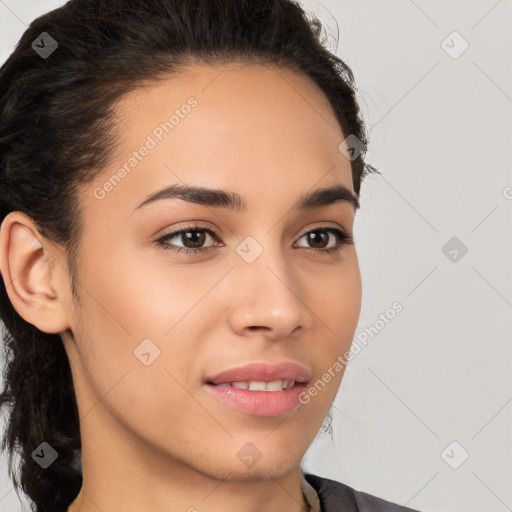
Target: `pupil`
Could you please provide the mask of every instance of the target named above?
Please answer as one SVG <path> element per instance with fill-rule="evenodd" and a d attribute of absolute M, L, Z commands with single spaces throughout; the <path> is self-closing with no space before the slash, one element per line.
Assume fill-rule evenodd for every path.
<path fill-rule="evenodd" d="M 313 247 L 315 243 L 318 243 L 318 240 L 324 238 L 324 242 L 327 235 L 328 234 L 322 231 L 316 231 L 314 232 L 313 232 L 308 235 L 311 242 L 312 240 L 313 244 Z M 321 233 L 320 237 L 316 234 Z"/>
<path fill-rule="evenodd" d="M 190 231 L 182 234 L 185 235 L 187 240 L 192 242 L 194 245 L 194 249 L 196 246 L 201 246 L 202 243 L 204 243 L 204 239 L 205 233 L 198 231 Z M 199 241 L 195 240 L 194 239 L 194 235 L 190 235 L 193 233 L 198 234 L 199 236 Z"/>

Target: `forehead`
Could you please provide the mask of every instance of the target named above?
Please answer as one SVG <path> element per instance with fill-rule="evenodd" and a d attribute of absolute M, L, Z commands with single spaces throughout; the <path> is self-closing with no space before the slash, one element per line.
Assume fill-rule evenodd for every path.
<path fill-rule="evenodd" d="M 197 65 L 180 68 L 178 72 L 137 88 L 123 97 L 116 106 L 119 146 L 110 166 L 97 176 L 94 186 L 102 186 L 110 181 L 108 197 L 133 209 L 143 196 L 163 185 L 184 182 L 237 191 L 242 197 L 247 189 L 278 201 L 284 190 L 300 195 L 315 185 L 342 183 L 353 191 L 350 163 L 339 150 L 339 145 L 345 138 L 327 99 L 319 88 L 308 77 L 286 69 L 256 65 L 225 64 L 221 65 Z"/>

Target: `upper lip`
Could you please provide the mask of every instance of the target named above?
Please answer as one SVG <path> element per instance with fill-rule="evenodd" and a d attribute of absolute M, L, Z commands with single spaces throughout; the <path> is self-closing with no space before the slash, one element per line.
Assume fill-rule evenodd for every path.
<path fill-rule="evenodd" d="M 289 362 L 274 363 L 274 364 L 256 362 L 243 366 L 229 369 L 221 372 L 216 375 L 206 378 L 206 382 L 216 384 L 236 382 L 246 382 L 251 381 L 270 382 L 280 380 L 293 380 L 300 383 L 308 382 L 310 378 L 310 372 L 305 368 L 297 363 Z"/>

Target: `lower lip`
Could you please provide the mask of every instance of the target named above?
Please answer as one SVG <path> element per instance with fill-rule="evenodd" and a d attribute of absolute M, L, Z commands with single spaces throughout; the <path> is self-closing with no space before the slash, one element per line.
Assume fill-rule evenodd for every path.
<path fill-rule="evenodd" d="M 268 417 L 278 416 L 290 411 L 300 403 L 299 396 L 306 389 L 307 385 L 303 383 L 296 383 L 292 388 L 279 391 L 253 391 L 227 386 L 219 386 L 207 383 L 205 385 L 209 391 L 229 405 L 247 413 L 259 416 Z"/>

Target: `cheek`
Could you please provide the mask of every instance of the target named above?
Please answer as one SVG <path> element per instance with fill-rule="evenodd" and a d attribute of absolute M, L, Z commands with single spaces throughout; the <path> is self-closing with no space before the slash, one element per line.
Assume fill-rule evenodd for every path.
<path fill-rule="evenodd" d="M 95 264 L 94 255 L 90 258 L 88 267 L 81 276 L 81 281 L 88 284 L 83 294 L 88 302 L 87 316 L 93 327 L 117 331 L 120 337 L 129 337 L 133 341 L 146 338 L 164 339 L 166 334 L 176 326 L 188 320 L 187 315 L 197 304 L 218 278 L 218 272 L 209 276 L 206 271 L 199 271 L 191 265 L 170 265 L 163 256 L 144 260 L 128 254 L 136 254 L 135 249 L 127 247 L 126 251 L 111 252 L 107 258 L 103 258 Z"/>
<path fill-rule="evenodd" d="M 318 369 L 318 379 L 317 384 L 312 386 L 310 398 L 312 407 L 317 407 L 325 415 L 337 392 L 346 369 L 346 354 L 350 349 L 360 315 L 362 291 L 360 271 L 356 259 L 350 259 L 346 265 L 341 265 L 331 273 L 328 280 L 324 281 L 323 293 L 316 292 L 316 300 L 312 301 L 312 308 L 316 314 L 320 331 L 317 353 Z"/>
<path fill-rule="evenodd" d="M 171 372 L 180 381 L 190 379 L 191 369 L 197 370 L 201 328 L 218 320 L 218 311 L 214 311 L 216 301 L 214 295 L 210 292 L 225 270 L 218 268 L 209 272 L 206 268 L 199 271 L 197 266 L 170 264 L 161 256 L 144 260 L 130 256 L 135 250 L 116 250 L 116 244 L 112 242 L 110 252 L 105 251 L 99 256 L 90 251 L 83 259 L 89 264 L 81 270 L 80 283 L 87 283 L 87 288 L 80 290 L 82 308 L 80 332 L 84 339 L 84 352 L 93 360 L 88 363 L 90 373 L 106 389 L 98 390 L 104 392 L 128 371 L 141 371 L 140 380 L 148 379 L 147 393 L 151 393 L 151 387 L 169 384 Z M 153 381 L 147 376 L 155 373 L 154 368 L 163 376 L 163 384 L 159 378 Z"/>
<path fill-rule="evenodd" d="M 173 270 L 164 280 L 162 273 L 154 272 L 118 259 L 116 265 L 91 266 L 89 273 L 85 268 L 80 279 L 87 284 L 87 290 L 81 289 L 81 323 L 76 332 L 80 332 L 83 359 L 92 393 L 84 410 L 95 410 L 96 415 L 103 412 L 95 407 L 100 398 L 103 405 L 116 420 L 156 444 L 166 445 L 170 436 L 176 438 L 177 433 L 192 428 L 186 422 L 186 418 L 204 416 L 204 411 L 186 390 L 194 389 L 190 375 L 197 362 L 198 347 L 194 344 L 193 315 L 187 315 L 211 286 L 206 284 L 199 289 L 190 283 L 190 277 Z"/>
<path fill-rule="evenodd" d="M 226 308 L 232 306 L 232 287 L 214 287 L 230 267 L 221 265 L 167 265 L 165 258 L 155 258 L 151 263 L 131 260 L 126 250 L 117 253 L 110 253 L 108 263 L 104 257 L 88 255 L 90 266 L 84 270 L 79 282 L 87 284 L 87 290 L 80 290 L 83 304 L 84 349 L 87 368 L 96 397 L 85 410 L 92 409 L 100 397 L 103 405 L 116 420 L 163 450 L 179 451 L 175 440 L 189 444 L 193 450 L 203 449 L 205 444 L 216 446 L 212 439 L 225 439 L 225 432 L 201 404 L 196 380 L 206 362 L 200 356 L 209 330 L 225 323 Z M 350 345 L 359 316 L 361 293 L 359 270 L 355 258 L 342 265 L 325 266 L 322 272 L 316 266 L 314 272 L 305 273 L 300 277 L 305 315 L 312 315 L 312 328 L 303 338 L 311 336 L 317 347 L 314 354 L 305 339 L 297 349 L 297 355 L 315 362 L 317 377 L 321 377 Z M 308 432 L 313 439 L 337 391 L 343 373 L 339 371 L 326 387 L 318 386 L 314 396 L 298 417 L 303 423 L 300 430 L 290 422 L 290 432 L 283 429 L 283 437 L 275 436 L 271 450 L 285 449 L 290 442 L 289 450 L 296 449 L 297 439 L 291 431 Z M 147 366 L 133 353 L 144 339 L 150 339 L 161 353 Z M 218 443 L 218 460 L 225 458 L 223 445 Z M 102 414 L 104 408 L 98 407 L 93 414 Z M 150 353 L 153 349 L 150 343 L 147 349 Z"/>
<path fill-rule="evenodd" d="M 312 282 L 308 284 L 313 293 L 312 305 L 319 324 L 323 325 L 333 341 L 332 348 L 339 349 L 351 343 L 359 318 L 361 306 L 362 292 L 361 277 L 357 260 L 355 256 L 337 267 L 333 266 L 328 275 L 322 277 L 322 286 L 317 285 L 315 292 Z"/>
<path fill-rule="evenodd" d="M 318 328 L 316 339 L 316 380 L 313 380 L 303 396 L 302 402 L 313 415 L 319 418 L 324 418 L 337 394 L 346 369 L 347 358 L 359 319 L 361 303 L 361 281 L 358 267 L 354 264 L 347 273 L 347 268 L 341 268 L 330 276 L 322 293 L 318 292 L 311 304 L 316 316 Z"/>

